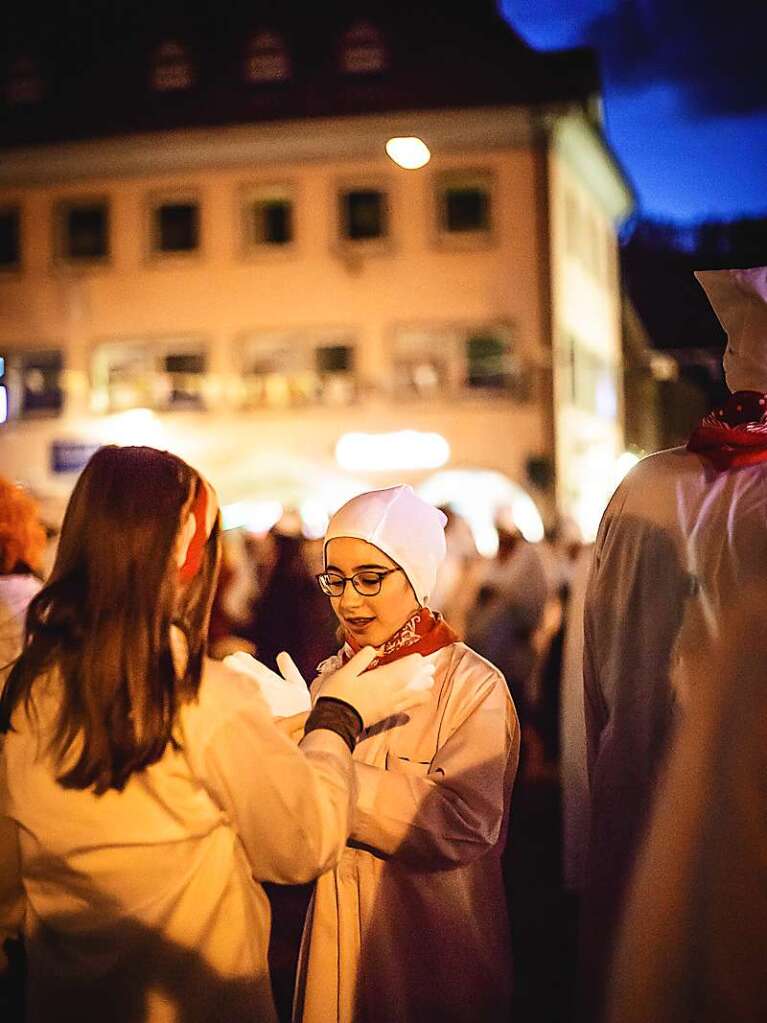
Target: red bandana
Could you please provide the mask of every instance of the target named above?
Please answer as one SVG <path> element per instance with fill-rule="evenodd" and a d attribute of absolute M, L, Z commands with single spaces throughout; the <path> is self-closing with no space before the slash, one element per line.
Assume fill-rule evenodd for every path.
<path fill-rule="evenodd" d="M 429 608 L 421 607 L 379 649 L 381 653 L 372 661 L 367 670 L 386 664 L 413 653 L 419 653 L 425 656 L 458 641 L 459 637 L 438 612 L 432 612 Z M 366 644 L 359 644 L 354 638 L 348 637 L 346 643 L 341 652 L 342 663 L 345 663 Z"/>
<path fill-rule="evenodd" d="M 726 403 L 703 418 L 692 434 L 687 446 L 688 450 L 701 454 L 711 462 L 716 470 L 720 471 L 757 464 L 767 460 L 767 394 L 754 391 L 738 391 L 729 397 Z"/>
<path fill-rule="evenodd" d="M 182 582 L 187 583 L 193 579 L 199 570 L 202 562 L 204 548 L 208 538 L 209 532 L 207 521 L 208 494 L 206 486 L 201 480 L 198 485 L 197 493 L 190 514 L 194 514 L 196 522 L 196 529 L 187 551 L 186 558 L 180 569 L 180 578 Z"/>

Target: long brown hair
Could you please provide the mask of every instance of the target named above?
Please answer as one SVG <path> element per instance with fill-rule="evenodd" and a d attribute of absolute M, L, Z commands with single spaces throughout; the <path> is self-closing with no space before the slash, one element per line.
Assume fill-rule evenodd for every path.
<path fill-rule="evenodd" d="M 160 759 L 172 737 L 179 703 L 195 697 L 200 683 L 206 635 L 220 552 L 218 520 L 206 542 L 201 569 L 189 584 L 181 587 L 176 562 L 177 537 L 202 481 L 197 472 L 175 455 L 150 448 L 107 446 L 94 453 L 74 488 L 65 514 L 57 555 L 50 579 L 29 605 L 23 653 L 13 668 L 0 699 L 0 733 L 10 730 L 12 713 L 21 701 L 29 708 L 36 679 L 54 670 L 62 682 L 62 699 L 52 743 L 64 788 L 122 789 L 132 773 Z M 184 664 L 175 664 L 171 646 L 171 627 L 176 625 L 187 641 Z"/>

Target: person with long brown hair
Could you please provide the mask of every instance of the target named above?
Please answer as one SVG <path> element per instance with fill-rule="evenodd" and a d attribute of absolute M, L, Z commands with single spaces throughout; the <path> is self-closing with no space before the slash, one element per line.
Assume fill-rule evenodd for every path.
<path fill-rule="evenodd" d="M 0 939 L 23 932 L 28 954 L 27 1020 L 138 1020 L 275 1020 L 266 961 L 270 912 L 260 881 L 302 883 L 333 866 L 345 847 L 354 795 L 351 752 L 364 726 L 427 700 L 432 672 L 423 659 L 359 676 L 374 656 L 369 648 L 330 678 L 310 715 L 298 747 L 279 729 L 253 681 L 205 657 L 205 638 L 219 560 L 219 527 L 215 493 L 198 473 L 177 456 L 149 448 L 104 447 L 87 464 L 69 500 L 52 577 L 30 604 L 24 646 L 0 697 L 0 920 Z"/>

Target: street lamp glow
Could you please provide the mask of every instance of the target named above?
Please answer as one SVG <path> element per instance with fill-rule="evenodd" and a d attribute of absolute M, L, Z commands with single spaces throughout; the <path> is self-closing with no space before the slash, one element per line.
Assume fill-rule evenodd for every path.
<path fill-rule="evenodd" d="M 385 148 L 388 155 L 397 165 L 405 169 L 418 169 L 426 165 L 432 156 L 427 145 L 419 137 L 393 137 L 387 141 Z"/>

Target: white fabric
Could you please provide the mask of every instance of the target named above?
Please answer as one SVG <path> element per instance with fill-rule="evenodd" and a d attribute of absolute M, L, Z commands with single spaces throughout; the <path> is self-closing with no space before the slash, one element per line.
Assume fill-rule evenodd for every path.
<path fill-rule="evenodd" d="M 562 660 L 560 710 L 560 772 L 562 795 L 562 852 L 563 882 L 566 889 L 579 893 L 583 886 L 589 826 L 589 802 L 583 686 L 583 615 L 586 586 L 593 555 L 593 545 L 583 545 L 571 567 L 570 586 L 564 625 L 565 629 Z"/>
<path fill-rule="evenodd" d="M 519 750 L 519 724 L 505 681 L 495 667 L 460 642 L 428 656 L 437 666 L 431 701 L 385 726 L 370 729 L 357 746 L 353 757 L 358 793 L 349 845 L 336 869 L 319 878 L 306 927 L 297 984 L 295 1019 L 308 1023 L 477 1023 L 505 1023 L 509 1018 L 511 954 L 500 858 L 504 846 L 506 821 Z"/>
<path fill-rule="evenodd" d="M 40 589 L 42 583 L 34 576 L 29 574 L 0 576 L 0 689 L 12 666 L 12 662 L 18 657 L 22 646 L 27 606 Z"/>
<path fill-rule="evenodd" d="M 695 276 L 704 289 L 713 308 L 728 337 L 723 363 L 727 385 L 731 392 L 742 390 L 767 391 L 767 266 L 747 269 L 736 269 L 696 271 Z"/>
<path fill-rule="evenodd" d="M 658 773 L 666 754 L 680 706 L 671 681 L 672 656 L 682 622 L 694 599 L 701 645 L 718 634 L 725 610 L 743 588 L 767 578 L 767 463 L 718 473 L 700 456 L 680 448 L 646 457 L 630 472 L 611 499 L 599 529 L 584 613 L 584 691 L 591 798 L 591 825 L 586 884 L 582 907 L 583 985 L 588 994 L 599 999 L 636 852 L 644 830 Z"/>
<path fill-rule="evenodd" d="M 418 497 L 409 485 L 399 485 L 391 488 L 364 493 L 353 498 L 339 509 L 330 520 L 325 538 L 325 550 L 330 539 L 345 537 L 361 539 L 375 546 L 402 568 L 411 584 L 420 604 L 425 605 L 436 584 L 437 572 L 446 554 L 445 525 L 448 519 L 440 510 Z"/>
<path fill-rule="evenodd" d="M 263 697 L 269 706 L 273 717 L 287 717 L 310 711 L 311 706 L 310 692 L 307 685 L 290 656 L 284 653 L 278 655 L 278 664 L 284 673 L 280 676 L 246 652 L 239 651 L 224 658 L 223 663 L 234 670 L 242 673 L 257 682 Z"/>
<path fill-rule="evenodd" d="M 57 686 L 52 682 L 38 701 L 38 727 L 19 709 L 0 755 L 0 940 L 18 928 L 21 907 L 29 959 L 28 1023 L 56 1020 L 65 1004 L 68 1019 L 117 1023 L 224 1020 L 228 1023 L 276 1020 L 268 976 L 269 906 L 260 882 L 303 883 L 335 865 L 346 841 L 354 792 L 351 755 L 341 738 L 325 729 L 309 733 L 298 748 L 279 730 L 253 682 L 215 662 L 207 662 L 198 701 L 181 708 L 178 732 L 181 749 L 168 748 L 160 760 L 130 779 L 122 792 L 110 790 L 97 798 L 91 791 L 61 788 L 43 742 L 57 709 Z"/>

